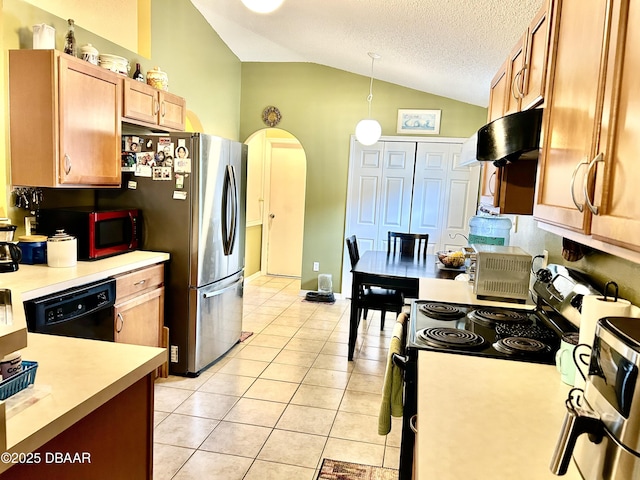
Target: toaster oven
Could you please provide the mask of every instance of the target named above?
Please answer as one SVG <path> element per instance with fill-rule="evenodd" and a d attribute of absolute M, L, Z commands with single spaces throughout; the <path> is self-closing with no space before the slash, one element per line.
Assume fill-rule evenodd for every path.
<path fill-rule="evenodd" d="M 473 285 L 473 292 L 478 298 L 495 300 L 523 302 L 527 300 L 529 292 L 530 274 L 532 266 L 532 256 L 519 247 L 513 246 L 487 245 L 483 244 L 473 244 L 469 256 L 469 278 Z"/>

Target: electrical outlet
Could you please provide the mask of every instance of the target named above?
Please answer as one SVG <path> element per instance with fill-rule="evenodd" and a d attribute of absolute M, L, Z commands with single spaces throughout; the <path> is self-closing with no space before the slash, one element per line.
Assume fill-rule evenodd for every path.
<path fill-rule="evenodd" d="M 549 260 L 549 254 L 548 250 L 544 249 L 543 252 L 542 268 L 546 268 L 548 264 Z"/>
<path fill-rule="evenodd" d="M 170 361 L 173 363 L 177 363 L 178 361 L 178 346 L 176 345 L 171 345 L 170 352 Z"/>
<path fill-rule="evenodd" d="M 313 271 L 318 272 L 320 268 L 319 266 L 319 262 L 313 262 Z"/>

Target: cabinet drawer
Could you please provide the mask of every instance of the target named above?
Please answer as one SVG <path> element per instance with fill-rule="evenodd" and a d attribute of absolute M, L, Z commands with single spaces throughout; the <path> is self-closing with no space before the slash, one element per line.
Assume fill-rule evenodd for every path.
<path fill-rule="evenodd" d="M 164 264 L 160 264 L 138 270 L 116 277 L 116 297 L 119 302 L 132 295 L 141 293 L 151 288 L 154 288 L 164 283 Z"/>

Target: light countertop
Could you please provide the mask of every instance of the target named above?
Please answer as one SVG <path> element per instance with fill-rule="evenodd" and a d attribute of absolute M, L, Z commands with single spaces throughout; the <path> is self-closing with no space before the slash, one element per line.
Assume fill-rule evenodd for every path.
<path fill-rule="evenodd" d="M 419 300 L 425 300 L 472 305 L 501 306 L 508 306 L 513 308 L 528 309 L 535 309 L 535 304 L 529 299 L 525 304 L 510 302 L 501 302 L 478 299 L 474 293 L 472 284 L 467 281 L 427 278 L 419 278 Z"/>
<path fill-rule="evenodd" d="M 166 362 L 167 358 L 166 349 L 29 333 L 25 332 L 26 325 L 22 301 L 35 298 L 169 260 L 169 254 L 158 252 L 135 251 L 101 260 L 89 262 L 78 262 L 75 267 L 63 268 L 52 268 L 45 265 L 20 265 L 17 272 L 0 274 L 0 287 L 11 289 L 13 309 L 13 326 L 0 326 L 0 336 L 8 331 L 9 342 L 16 342 L 17 332 L 25 333 L 27 347 L 20 346 L 23 360 L 38 361 L 35 385 L 50 388 L 50 393 L 43 398 L 7 419 L 6 430 L 0 427 L 0 433 L 6 434 L 7 451 L 27 453 L 38 448 L 76 422 Z M 0 473 L 8 468 L 8 464 L 0 463 Z"/>
<path fill-rule="evenodd" d="M 533 480 L 559 478 L 551 473 L 549 466 L 566 410 L 564 402 L 571 387 L 561 383 L 559 374 L 554 366 L 455 354 L 420 351 L 418 363 L 419 379 L 418 383 L 417 456 L 419 478 L 431 478 L 441 480 L 464 480 L 472 478 L 478 480 Z M 563 478 L 569 480 L 582 479 L 572 462 L 568 472 Z"/>

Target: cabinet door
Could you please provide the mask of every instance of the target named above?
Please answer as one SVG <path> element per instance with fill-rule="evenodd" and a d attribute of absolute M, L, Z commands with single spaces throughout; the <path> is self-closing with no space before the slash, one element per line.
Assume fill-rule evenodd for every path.
<path fill-rule="evenodd" d="M 508 58 L 507 72 L 506 79 L 507 81 L 505 86 L 507 90 L 505 102 L 504 115 L 519 112 L 521 99 L 524 94 L 523 77 L 526 52 L 526 47 L 527 35 L 525 33 L 513 49 Z"/>
<path fill-rule="evenodd" d="M 543 117 L 544 139 L 538 169 L 538 177 L 534 215 L 535 219 L 589 234 L 591 216 L 584 206 L 583 185 L 589 162 L 597 155 L 599 147 L 599 129 L 602 112 L 604 88 L 604 73 L 608 18 L 611 1 L 593 0 L 558 0 L 553 12 L 550 77 L 545 100 L 546 106 Z"/>
<path fill-rule="evenodd" d="M 66 185 L 119 185 L 121 180 L 120 176 L 121 132 L 121 80 L 110 71 L 96 67 L 86 62 L 61 54 L 59 58 L 59 149 L 59 183 Z"/>
<path fill-rule="evenodd" d="M 123 116 L 129 119 L 137 120 L 153 124 L 157 123 L 159 107 L 158 98 L 158 91 L 154 88 L 144 83 L 127 78 L 123 80 Z"/>
<path fill-rule="evenodd" d="M 603 120 L 602 138 L 608 140 L 603 157 L 604 161 L 598 164 L 596 199 L 597 214 L 593 216 L 591 232 L 595 238 L 640 252 L 640 203 L 637 196 L 637 183 L 640 178 L 640 165 L 637 160 L 638 142 L 640 135 L 640 78 L 637 74 L 640 70 L 640 31 L 637 27 L 640 23 L 640 2 L 635 0 L 621 0 L 622 11 L 628 10 L 628 18 L 620 18 L 619 11 L 615 9 L 613 13 L 611 49 L 609 56 L 610 66 L 607 72 L 607 90 Z"/>
<path fill-rule="evenodd" d="M 149 346 L 162 346 L 162 333 L 164 305 L 164 286 L 122 303 L 116 304 L 114 308 L 115 342 Z"/>
<path fill-rule="evenodd" d="M 547 65 L 547 61 L 549 42 L 549 0 L 545 0 L 540 10 L 531 23 L 527 33 L 527 45 L 526 60 L 523 72 L 523 90 L 524 94 L 521 100 L 521 110 L 526 110 L 539 105 L 543 102 Z"/>
<path fill-rule="evenodd" d="M 185 99 L 176 95 L 163 91 L 159 91 L 159 102 L 158 125 L 180 131 L 184 131 L 186 122 L 186 103 Z"/>

